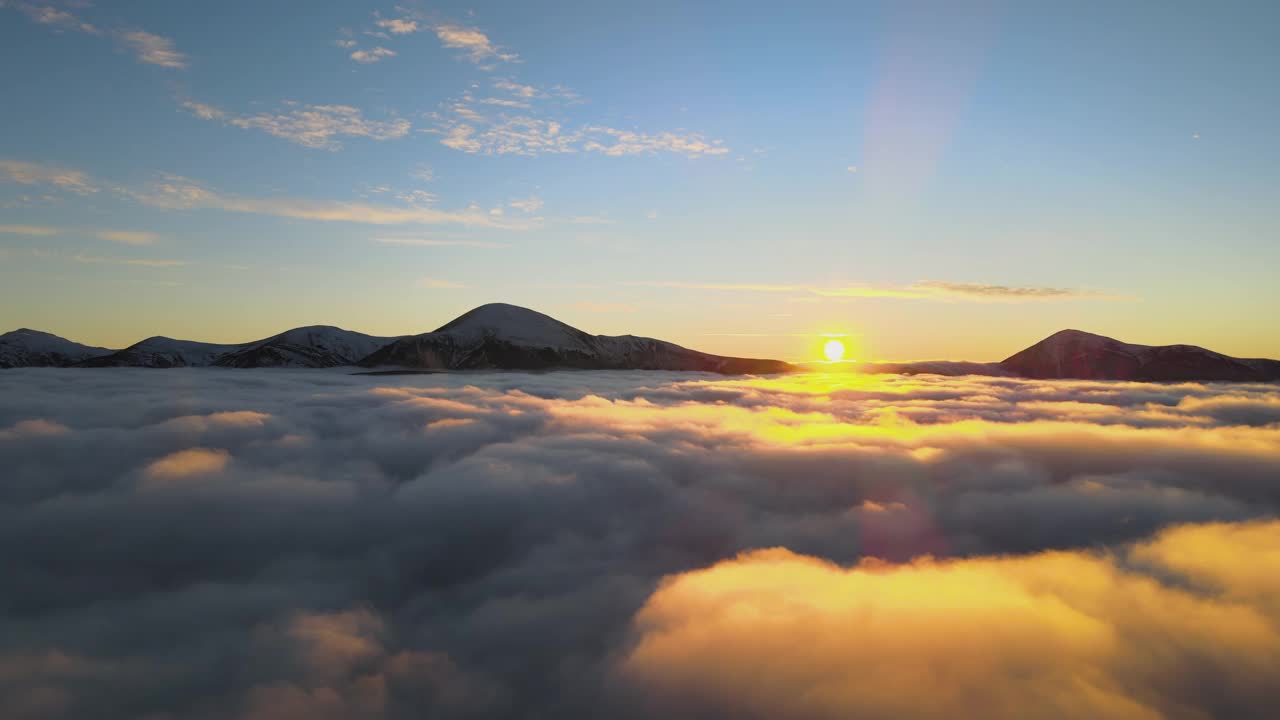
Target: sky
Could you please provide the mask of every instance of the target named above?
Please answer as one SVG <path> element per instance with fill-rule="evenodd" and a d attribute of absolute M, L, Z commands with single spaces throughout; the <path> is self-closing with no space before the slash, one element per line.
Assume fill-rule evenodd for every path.
<path fill-rule="evenodd" d="M 221 342 L 246 342 L 305 324 L 330 324 L 381 336 L 426 332 L 483 302 L 510 302 L 545 312 L 592 333 L 650 335 L 711 352 L 799 360 L 819 358 L 824 334 L 842 334 L 857 359 L 1000 359 L 1067 326 L 1146 344 L 1195 343 L 1238 356 L 1280 356 L 1280 161 L 1279 6 L 1271 2 L 996 3 L 347 3 L 223 2 L 215 6 L 143 1 L 111 3 L 0 1 L 0 331 L 28 326 L 94 345 L 121 347 L 152 335 Z"/>

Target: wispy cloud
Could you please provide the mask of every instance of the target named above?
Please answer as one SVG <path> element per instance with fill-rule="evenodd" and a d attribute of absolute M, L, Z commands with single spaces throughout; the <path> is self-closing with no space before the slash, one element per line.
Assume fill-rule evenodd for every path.
<path fill-rule="evenodd" d="M 661 152 L 667 152 L 684 155 L 688 157 L 696 157 L 727 154 L 729 151 L 720 140 L 709 140 L 697 134 L 664 132 L 655 134 L 649 134 L 600 126 L 592 126 L 584 129 L 585 142 L 584 149 L 612 156 L 653 154 Z"/>
<path fill-rule="evenodd" d="M 451 224 L 513 230 L 527 229 L 532 226 L 530 221 L 513 221 L 492 217 L 478 208 L 470 208 L 460 211 L 449 211 L 419 206 L 401 207 L 358 202 L 288 198 L 261 198 L 221 193 L 190 179 L 179 176 L 167 175 L 146 189 L 124 191 L 136 200 L 157 207 L 172 209 L 190 209 L 209 208 L 232 212 L 269 215 L 324 222 L 345 222 L 376 225 L 422 225 Z"/>
<path fill-rule="evenodd" d="M 12 234 L 30 236 L 52 236 L 59 233 L 58 228 L 44 226 L 22 225 L 0 225 L 0 234 Z"/>
<path fill-rule="evenodd" d="M 440 24 L 433 28 L 439 40 L 446 48 L 462 50 L 466 59 L 477 64 L 496 61 L 511 62 L 519 61 L 515 53 L 504 52 L 492 43 L 486 34 L 476 29 L 450 24 Z"/>
<path fill-rule="evenodd" d="M 463 247 L 490 248 L 507 247 L 507 243 L 471 240 L 412 237 L 376 237 L 373 241 L 381 244 L 412 247 Z"/>
<path fill-rule="evenodd" d="M 0 160 L 0 179 L 24 185 L 39 185 L 44 184 L 53 185 L 80 194 L 85 195 L 97 192 L 98 188 L 89 178 L 87 174 L 78 170 L 71 170 L 49 165 L 13 160 Z"/>
<path fill-rule="evenodd" d="M 723 142 L 694 133 L 665 132 L 653 134 L 593 125 L 570 129 L 559 121 L 527 115 L 487 115 L 472 105 L 464 102 L 451 104 L 446 114 L 435 116 L 437 127 L 430 131 L 443 136 L 441 143 L 450 148 L 468 153 L 490 155 L 510 154 L 528 156 L 582 152 L 596 152 L 610 156 L 628 156 L 670 153 L 693 158 L 722 155 L 729 151 Z M 490 104 L 507 105 L 500 102 Z"/>
<path fill-rule="evenodd" d="M 110 264 L 157 268 L 168 268 L 186 266 L 190 264 L 188 261 L 172 260 L 148 259 L 93 256 L 80 253 L 70 257 L 71 260 L 81 263 L 104 264 Z"/>
<path fill-rule="evenodd" d="M 406 18 L 380 18 L 374 24 L 392 34 L 408 34 L 416 32 L 422 29 L 418 22 L 414 20 Z"/>
<path fill-rule="evenodd" d="M 23 2 L 10 2 L 6 3 L 0 3 L 0 7 L 9 6 L 14 8 L 25 14 L 35 22 L 53 27 L 60 30 L 70 30 L 94 35 L 101 34 L 102 30 L 91 24 L 83 21 L 71 13 L 54 7 Z"/>
<path fill-rule="evenodd" d="M 187 67 L 187 57 L 177 50 L 171 39 L 139 29 L 104 29 L 82 20 L 71 13 L 55 7 L 30 3 L 19 0 L 0 1 L 0 7 L 11 7 L 25 14 L 35 22 L 52 27 L 59 31 L 70 31 L 111 38 L 129 50 L 141 62 L 174 69 L 183 69 Z"/>
<path fill-rule="evenodd" d="M 142 62 L 168 68 L 182 69 L 187 66 L 186 56 L 176 50 L 173 41 L 164 37 L 140 30 L 119 32 L 117 38 L 133 51 L 138 60 Z"/>
<path fill-rule="evenodd" d="M 520 199 L 509 202 L 509 206 L 517 209 L 528 214 L 534 214 L 543 207 L 544 203 L 539 197 L 530 197 L 525 199 Z"/>
<path fill-rule="evenodd" d="M 159 240 L 160 236 L 154 232 L 138 231 L 105 230 L 97 232 L 96 235 L 99 239 L 130 245 L 147 245 L 152 244 Z"/>
<path fill-rule="evenodd" d="M 181 103 L 182 107 L 201 119 L 221 121 L 240 128 L 256 129 L 307 147 L 330 150 L 338 150 L 343 146 L 336 138 L 341 136 L 362 137 L 380 141 L 403 138 L 412 129 L 409 121 L 397 118 L 385 121 L 368 120 L 358 108 L 342 105 L 304 105 L 291 101 L 284 103 L 292 109 L 285 112 L 235 115 L 213 105 L 187 100 Z"/>
<path fill-rule="evenodd" d="M 378 62 L 384 58 L 395 56 L 397 52 L 381 46 L 378 46 L 368 50 L 358 50 L 350 54 L 351 59 L 361 63 L 369 64 Z"/>
<path fill-rule="evenodd" d="M 465 288 L 466 285 L 456 282 L 435 278 L 426 277 L 417 281 L 417 286 L 426 289 L 458 289 Z"/>
<path fill-rule="evenodd" d="M 1035 300 L 1072 299 L 1113 299 L 1118 296 L 1093 290 L 1051 287 L 991 285 L 987 284 L 937 281 L 924 281 L 902 286 L 855 285 L 828 287 L 779 284 L 707 283 L 669 281 L 645 281 L 624 283 L 630 285 L 716 291 L 733 291 L 779 293 L 804 293 L 829 298 L 883 298 L 1011 302 Z M 818 298 L 801 297 L 788 300 L 798 302 L 812 302 Z"/>

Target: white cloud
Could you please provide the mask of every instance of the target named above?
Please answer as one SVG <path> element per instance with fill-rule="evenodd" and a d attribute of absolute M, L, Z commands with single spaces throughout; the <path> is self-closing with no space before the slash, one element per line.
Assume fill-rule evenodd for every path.
<path fill-rule="evenodd" d="M 340 48 L 349 49 L 356 47 L 357 43 L 355 40 L 343 38 L 341 38 L 335 41 L 335 45 Z"/>
<path fill-rule="evenodd" d="M 730 152 L 720 140 L 706 140 L 703 136 L 695 134 L 666 132 L 649 134 L 600 126 L 592 126 L 585 129 L 584 133 L 588 138 L 583 146 L 585 150 L 599 152 L 611 156 L 653 154 L 659 152 L 668 152 L 693 157 L 720 155 Z M 612 139 L 601 141 L 600 136 Z"/>
<path fill-rule="evenodd" d="M 165 268 L 180 267 L 190 265 L 188 261 L 112 257 L 94 256 L 78 253 L 69 259 L 79 263 L 102 264 L 110 264 L 158 268 Z"/>
<path fill-rule="evenodd" d="M 485 241 L 413 237 L 377 237 L 372 240 L 381 244 L 412 247 L 463 247 L 490 248 L 507 247 L 508 243 Z"/>
<path fill-rule="evenodd" d="M 652 134 L 621 130 L 603 126 L 590 126 L 574 129 L 565 127 L 561 122 L 527 115 L 509 115 L 486 116 L 464 102 L 451 105 L 447 116 L 437 116 L 437 126 L 432 132 L 443 135 L 442 144 L 453 149 L 469 153 L 492 155 L 511 154 L 529 156 L 581 152 L 598 152 L 609 156 L 648 155 L 667 152 L 693 158 L 722 155 L 729 151 L 720 140 L 709 140 L 698 134 L 664 132 Z"/>
<path fill-rule="evenodd" d="M 829 287 L 785 284 L 711 283 L 671 281 L 626 282 L 625 284 L 698 290 L 764 292 L 774 293 L 805 292 L 825 298 L 885 298 L 939 300 L 962 300 L 1004 302 L 1035 300 L 1098 299 L 1118 299 L 1115 295 L 1092 290 L 1052 287 L 1016 286 L 940 281 L 924 281 L 902 286 L 872 285 L 854 285 Z M 818 298 L 796 298 L 795 301 L 816 301 Z"/>
<path fill-rule="evenodd" d="M 542 208 L 544 204 L 542 200 L 536 197 L 528 197 L 530 198 L 514 200 L 509 203 L 510 206 L 529 214 L 535 213 Z"/>
<path fill-rule="evenodd" d="M 65 169 L 54 166 L 13 160 L 0 160 L 0 179 L 24 185 L 50 184 L 80 194 L 85 195 L 97 192 L 99 188 L 89 180 L 89 176 L 82 171 Z"/>
<path fill-rule="evenodd" d="M 114 242 L 131 245 L 147 245 L 152 244 L 159 240 L 160 236 L 154 232 L 136 231 L 107 230 L 97 232 L 96 236 L 101 239 Z"/>
<path fill-rule="evenodd" d="M 82 20 L 68 12 L 51 6 L 34 4 L 20 0 L 9 0 L 9 2 L 0 2 L 0 7 L 10 6 L 26 14 L 35 22 L 53 27 L 57 30 L 68 30 L 96 36 L 108 36 L 131 51 L 140 62 L 181 70 L 187 66 L 186 56 L 176 50 L 171 39 L 141 30 L 104 30 Z"/>
<path fill-rule="evenodd" d="M 491 43 L 490 39 L 482 32 L 478 30 L 455 25 L 444 24 L 435 26 L 434 30 L 441 43 L 447 48 L 464 50 L 466 59 L 475 63 L 483 63 L 497 60 L 507 62 L 513 62 L 518 60 L 518 56 L 513 53 L 505 53 Z"/>
<path fill-rule="evenodd" d="M 100 29 L 90 23 L 84 22 L 77 17 L 66 11 L 50 6 L 37 5 L 25 2 L 10 2 L 9 5 L 29 16 L 34 22 L 52 26 L 60 30 L 69 30 L 98 35 L 102 33 Z M 0 2 L 0 8 L 7 4 Z"/>
<path fill-rule="evenodd" d="M 411 177 L 426 182 L 431 182 L 436 178 L 433 170 L 430 166 L 424 165 L 418 165 L 410 174 Z"/>
<path fill-rule="evenodd" d="M 351 59 L 366 64 L 379 62 L 383 58 L 395 56 L 396 52 L 384 47 L 379 46 L 368 50 L 358 50 L 350 54 Z"/>
<path fill-rule="evenodd" d="M 509 80 L 500 80 L 493 83 L 495 88 L 506 91 L 523 98 L 532 98 L 540 96 L 542 94 L 533 86 L 519 84 Z"/>
<path fill-rule="evenodd" d="M 379 121 L 366 119 L 358 108 L 342 105 L 300 105 L 295 102 L 284 103 L 294 109 L 285 112 L 250 115 L 234 115 L 213 106 L 189 100 L 180 104 L 200 119 L 220 120 L 237 127 L 261 130 L 270 134 L 311 148 L 336 150 L 342 147 L 336 138 L 340 136 L 363 137 L 378 141 L 400 139 L 412 129 L 409 121 L 402 119 Z"/>
<path fill-rule="evenodd" d="M 0 225 L 0 234 L 13 234 L 31 236 L 52 236 L 60 233 L 57 228 L 45 226 L 21 225 Z"/>
<path fill-rule="evenodd" d="M 449 211 L 417 206 L 402 207 L 356 202 L 286 198 L 265 198 L 226 194 L 213 190 L 187 178 L 169 175 L 144 190 L 124 191 L 136 200 L 153 206 L 172 209 L 214 208 L 230 212 L 270 215 L 325 222 L 346 222 L 377 225 L 418 225 L 451 224 L 513 230 L 526 229 L 531 226 L 528 221 L 497 220 L 478 210 Z"/>
<path fill-rule="evenodd" d="M 120 32 L 117 37 L 134 52 L 138 60 L 142 62 L 168 68 L 182 69 L 187 66 L 186 56 L 174 49 L 173 40 L 140 30 Z"/>
<path fill-rule="evenodd" d="M 375 24 L 393 34 L 407 34 L 417 32 L 422 29 L 419 25 L 417 21 L 403 18 L 378 19 Z"/>

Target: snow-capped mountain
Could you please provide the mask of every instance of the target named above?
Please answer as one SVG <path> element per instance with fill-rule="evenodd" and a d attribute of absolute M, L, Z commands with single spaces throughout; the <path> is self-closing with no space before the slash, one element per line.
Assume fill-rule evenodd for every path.
<path fill-rule="evenodd" d="M 399 337 L 377 337 L 330 326 L 309 326 L 294 329 L 223 354 L 215 360 L 213 364 L 226 367 L 332 367 L 354 364 Z"/>
<path fill-rule="evenodd" d="M 83 345 L 52 334 L 24 328 L 0 334 L 0 368 L 25 367 L 64 367 L 91 358 L 112 353 L 111 349 Z"/>
<path fill-rule="evenodd" d="M 783 361 L 726 357 L 697 352 L 665 341 L 628 335 L 620 336 L 592 335 L 540 313 L 513 305 L 496 303 L 479 306 L 433 332 L 399 339 L 360 361 L 360 365 L 368 367 L 387 366 L 420 369 L 539 369 L 562 368 L 593 369 L 647 369 L 701 371 L 731 374 L 788 372 L 797 368 Z"/>
<path fill-rule="evenodd" d="M 153 368 L 202 367 L 212 365 L 218 358 L 244 346 L 206 343 L 196 341 L 178 340 L 161 336 L 153 336 L 121 350 L 105 355 L 88 359 L 78 363 L 78 367 L 146 367 Z"/>
<path fill-rule="evenodd" d="M 1001 367 L 1016 375 L 1033 378 L 1066 378 L 1153 381 L 1257 381 L 1280 380 L 1280 361 L 1261 359 L 1243 359 L 1231 357 L 1192 345 L 1149 346 L 1126 343 L 1110 338 L 1076 330 L 1063 330 L 1000 362 Z"/>

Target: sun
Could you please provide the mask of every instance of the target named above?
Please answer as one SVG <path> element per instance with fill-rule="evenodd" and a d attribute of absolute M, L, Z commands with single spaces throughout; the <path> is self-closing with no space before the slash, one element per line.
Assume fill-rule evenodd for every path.
<path fill-rule="evenodd" d="M 828 361 L 835 362 L 843 358 L 845 351 L 845 346 L 840 340 L 832 339 L 825 343 L 823 350 Z"/>

